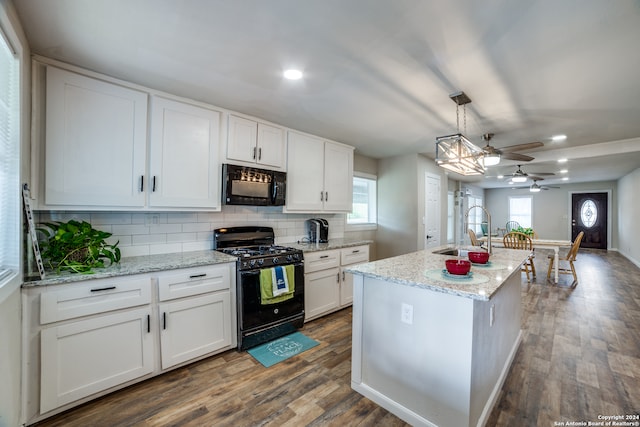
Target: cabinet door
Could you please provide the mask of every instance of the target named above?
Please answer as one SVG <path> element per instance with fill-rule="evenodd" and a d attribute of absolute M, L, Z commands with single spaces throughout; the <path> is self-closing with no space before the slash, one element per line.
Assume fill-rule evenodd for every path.
<path fill-rule="evenodd" d="M 232 115 L 229 115 L 229 124 L 227 148 L 227 158 L 233 160 L 255 163 L 257 159 L 257 145 L 256 147 L 258 125 L 255 121 Z"/>
<path fill-rule="evenodd" d="M 261 165 L 268 166 L 271 168 L 285 169 L 285 146 L 284 133 L 283 129 L 261 123 L 258 123 L 257 156 L 257 162 Z"/>
<path fill-rule="evenodd" d="M 353 186 L 353 148 L 336 144 L 329 142 L 325 142 L 325 155 L 324 168 L 325 166 L 324 180 L 325 198 L 323 207 L 325 211 L 342 212 L 349 212 L 352 210 Z"/>
<path fill-rule="evenodd" d="M 369 245 L 361 245 L 361 246 L 345 248 L 341 249 L 341 272 L 340 303 L 341 307 L 352 304 L 353 302 L 353 275 L 344 271 L 346 266 L 353 264 L 368 262 L 369 260 Z"/>
<path fill-rule="evenodd" d="M 231 345 L 230 292 L 224 291 L 207 295 L 160 304 L 159 309 L 161 333 L 161 350 L 162 370 Z"/>
<path fill-rule="evenodd" d="M 353 274 L 345 272 L 343 267 L 341 270 L 340 299 L 340 305 L 341 307 L 353 304 Z"/>
<path fill-rule="evenodd" d="M 47 67 L 45 186 L 45 204 L 50 205 L 63 205 L 71 207 L 104 206 L 144 207 L 143 177 L 145 173 L 147 114 L 147 94 L 51 67 Z"/>
<path fill-rule="evenodd" d="M 339 307 L 340 303 L 340 280 L 338 267 L 333 269 L 324 270 L 308 274 L 305 274 L 305 321 L 310 320 L 332 311 Z"/>
<path fill-rule="evenodd" d="M 295 132 L 288 132 L 287 161 L 287 180 L 286 211 L 320 212 L 323 208 L 324 188 L 324 141 L 318 138 L 300 134 Z"/>
<path fill-rule="evenodd" d="M 148 307 L 74 322 L 41 330 L 41 389 L 40 412 L 44 413 L 63 405 L 153 372 L 153 342 L 150 319 L 151 311 Z"/>
<path fill-rule="evenodd" d="M 173 207 L 220 208 L 219 166 L 218 151 L 220 120 L 220 112 L 159 97 L 152 97 L 152 108 L 150 155 L 150 177 L 148 185 L 150 207 Z"/>

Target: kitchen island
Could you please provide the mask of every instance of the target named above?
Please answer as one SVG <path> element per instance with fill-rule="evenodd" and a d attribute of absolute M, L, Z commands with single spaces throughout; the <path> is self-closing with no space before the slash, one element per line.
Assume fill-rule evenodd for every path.
<path fill-rule="evenodd" d="M 483 425 L 492 408 L 521 340 L 521 265 L 529 255 L 527 251 L 495 249 L 487 266 L 472 265 L 472 278 L 451 278 L 442 273 L 446 260 L 455 256 L 434 253 L 439 249 L 431 249 L 350 267 L 347 271 L 354 274 L 352 373 L 352 388 L 414 426 L 472 426 Z"/>

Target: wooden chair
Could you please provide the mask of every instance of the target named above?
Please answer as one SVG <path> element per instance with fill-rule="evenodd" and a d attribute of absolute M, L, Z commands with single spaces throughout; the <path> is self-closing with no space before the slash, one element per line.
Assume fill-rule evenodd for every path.
<path fill-rule="evenodd" d="M 505 248 L 528 250 L 531 252 L 528 258 L 523 264 L 522 271 L 526 273 L 528 282 L 530 282 L 530 272 L 532 273 L 532 277 L 536 278 L 536 272 L 534 263 L 533 244 L 531 238 L 526 234 L 519 232 L 508 232 L 503 238 L 503 243 Z"/>
<path fill-rule="evenodd" d="M 572 274 L 574 279 L 572 283 L 572 287 L 577 286 L 578 282 L 578 277 L 574 265 L 580 245 L 582 239 L 585 233 L 581 231 L 577 236 L 567 254 L 564 258 L 559 256 L 558 263 L 567 261 L 569 268 L 563 267 L 559 264 L 558 269 L 558 273 L 563 274 Z M 549 266 L 547 276 L 547 280 L 549 280 L 551 275 L 555 260 L 555 256 L 553 254 L 549 256 Z"/>
<path fill-rule="evenodd" d="M 511 231 L 519 228 L 520 226 L 520 224 L 516 221 L 508 221 L 506 224 L 506 231 L 507 233 L 511 232 Z"/>
<path fill-rule="evenodd" d="M 481 246 L 482 243 L 478 241 L 477 237 L 475 233 L 472 229 L 468 229 L 468 233 L 471 243 L 472 246 Z"/>

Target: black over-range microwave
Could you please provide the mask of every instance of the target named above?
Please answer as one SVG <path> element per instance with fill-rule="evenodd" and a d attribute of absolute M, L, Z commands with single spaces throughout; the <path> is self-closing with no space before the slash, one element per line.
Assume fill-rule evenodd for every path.
<path fill-rule="evenodd" d="M 286 182 L 286 172 L 281 172 L 228 164 L 223 164 L 223 171 L 222 175 L 223 187 L 223 204 L 232 205 L 273 206 L 281 206 L 285 204 Z"/>

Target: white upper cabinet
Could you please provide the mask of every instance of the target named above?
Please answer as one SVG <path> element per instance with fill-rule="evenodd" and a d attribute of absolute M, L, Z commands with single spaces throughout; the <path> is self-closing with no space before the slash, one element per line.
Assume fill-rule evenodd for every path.
<path fill-rule="evenodd" d="M 144 183 L 147 130 L 147 94 L 127 88 L 51 67 L 47 67 L 46 114 L 46 131 L 45 204 L 52 205 L 143 207 L 145 203 Z"/>
<path fill-rule="evenodd" d="M 240 162 L 254 165 L 258 167 L 266 167 L 270 169 L 285 170 L 285 161 L 286 145 L 283 128 L 273 126 L 230 114 L 229 117 L 229 122 L 227 148 L 227 160 L 233 163 Z"/>
<path fill-rule="evenodd" d="M 323 140 L 319 138 L 295 132 L 289 130 L 288 137 L 288 152 L 287 201 L 285 212 L 350 212 L 352 208 L 353 162 L 353 148 L 345 145 Z"/>
<path fill-rule="evenodd" d="M 151 106 L 150 171 L 148 183 L 149 207 L 219 208 L 220 204 L 220 195 L 219 162 L 218 158 L 221 112 L 156 96 L 153 96 Z"/>

